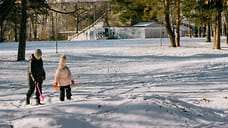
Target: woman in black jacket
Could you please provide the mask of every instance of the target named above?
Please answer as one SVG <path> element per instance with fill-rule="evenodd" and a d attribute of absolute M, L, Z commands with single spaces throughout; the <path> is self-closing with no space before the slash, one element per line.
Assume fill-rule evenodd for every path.
<path fill-rule="evenodd" d="M 40 98 L 39 100 L 40 95 L 36 86 L 37 82 L 39 87 L 39 88 L 42 94 L 42 84 L 44 79 L 45 81 L 45 71 L 43 67 L 43 62 L 41 58 L 42 54 L 41 50 L 40 49 L 36 49 L 34 53 L 34 54 L 31 55 L 28 66 L 28 83 L 29 87 L 28 91 L 26 95 L 26 103 L 27 105 L 30 104 L 30 98 L 33 93 L 36 87 L 36 105 L 40 105 L 41 104 L 40 102 Z"/>

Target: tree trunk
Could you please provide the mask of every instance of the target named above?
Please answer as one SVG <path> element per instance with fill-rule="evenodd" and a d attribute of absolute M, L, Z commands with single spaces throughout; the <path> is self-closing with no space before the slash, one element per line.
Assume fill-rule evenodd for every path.
<path fill-rule="evenodd" d="M 176 2 L 177 7 L 176 20 L 176 46 L 179 47 L 180 45 L 180 0 L 177 0 L 177 4 Z"/>
<path fill-rule="evenodd" d="M 206 25 L 204 25 L 203 30 L 203 37 L 206 37 Z"/>
<path fill-rule="evenodd" d="M 18 55 L 17 60 L 20 61 L 25 60 L 25 56 L 26 40 L 26 26 L 27 12 L 26 14 L 27 6 L 26 8 L 27 4 L 27 0 L 22 0 L 22 17 L 21 22 L 20 33 L 19 44 L 18 51 Z"/>
<path fill-rule="evenodd" d="M 110 9 L 109 4 L 109 2 L 108 2 L 104 5 L 108 6 L 104 8 L 106 8 L 105 13 L 105 22 L 107 27 L 110 27 L 108 18 L 109 14 L 108 15 L 109 11 L 109 7 Z"/>
<path fill-rule="evenodd" d="M 37 35 L 37 24 L 35 20 L 34 29 L 33 27 L 34 31 L 33 30 L 34 33 L 34 40 L 38 40 Z"/>
<path fill-rule="evenodd" d="M 226 43 L 228 46 L 228 16 L 226 14 L 225 19 L 226 20 L 225 27 L 225 33 L 226 39 Z"/>
<path fill-rule="evenodd" d="M 210 30 L 211 26 L 209 22 L 206 27 L 207 29 L 206 42 L 211 42 L 211 28 Z"/>
<path fill-rule="evenodd" d="M 29 40 L 32 40 L 32 32 L 33 24 L 30 18 L 29 32 Z"/>
<path fill-rule="evenodd" d="M 176 47 L 175 41 L 175 37 L 174 33 L 171 28 L 169 14 L 170 13 L 169 8 L 169 0 L 165 0 L 165 22 L 164 23 L 168 34 L 168 38 L 169 36 L 171 46 L 169 47 Z"/>
<path fill-rule="evenodd" d="M 198 27 L 198 36 L 200 39 L 201 35 L 201 27 Z"/>
<path fill-rule="evenodd" d="M 198 37 L 198 30 L 196 26 L 194 27 L 195 29 L 195 33 L 194 31 L 195 37 Z"/>
<path fill-rule="evenodd" d="M 215 29 L 214 44 L 214 48 L 212 49 L 221 49 L 220 44 L 220 35 L 221 21 L 221 12 L 218 12 L 216 18 Z"/>
<path fill-rule="evenodd" d="M 51 40 L 54 40 L 55 38 L 54 39 L 55 35 L 54 22 L 54 13 L 52 11 L 51 15 L 51 19 L 52 29 L 52 33 Z"/>
<path fill-rule="evenodd" d="M 97 21 L 96 20 L 96 5 L 94 1 L 93 3 L 93 22 Z"/>
<path fill-rule="evenodd" d="M 190 38 L 192 38 L 193 34 L 192 36 L 192 30 L 190 25 L 190 21 L 188 24 L 188 33 Z"/>
<path fill-rule="evenodd" d="M 79 11 L 77 11 L 74 16 L 76 17 L 76 33 L 80 32 L 79 31 L 80 17 Z M 76 11 L 77 10 L 79 10 L 78 5 L 77 3 L 75 6 Z"/>
<path fill-rule="evenodd" d="M 225 32 L 226 36 L 226 42 L 228 46 L 228 21 L 226 21 L 226 34 Z M 227 19 L 228 19 L 228 18 L 227 17 Z"/>
<path fill-rule="evenodd" d="M 3 28 L 3 24 L 2 22 L 0 26 L 1 26 L 0 38 L 0 42 L 3 42 L 4 40 L 4 35 Z"/>
<path fill-rule="evenodd" d="M 14 21 L 15 19 L 14 26 L 15 24 L 14 28 L 15 27 L 14 29 L 15 33 L 14 37 L 15 35 L 15 42 L 18 42 L 17 33 L 17 17 L 16 12 L 17 10 L 15 6 L 15 8 L 14 12 L 15 10 L 14 15 L 15 16 L 14 19 L 15 17 Z"/>
<path fill-rule="evenodd" d="M 76 20 L 77 18 L 76 25 L 76 33 L 80 32 L 79 31 L 80 18 L 78 14 L 77 16 Z"/>

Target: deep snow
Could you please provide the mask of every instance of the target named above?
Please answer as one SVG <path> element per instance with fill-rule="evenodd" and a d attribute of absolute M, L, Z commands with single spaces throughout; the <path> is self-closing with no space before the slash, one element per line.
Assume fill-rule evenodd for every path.
<path fill-rule="evenodd" d="M 224 128 L 228 127 L 228 86 L 227 82 L 228 70 L 228 48 L 225 43 L 225 38 L 222 38 L 222 50 L 212 50 L 213 44 L 204 42 L 206 38 L 181 38 L 181 47 L 177 48 L 169 48 L 168 38 L 162 40 L 162 46 L 160 46 L 160 39 L 132 40 L 85 41 L 63 42 L 58 42 L 58 54 L 55 53 L 55 42 L 27 42 L 26 61 L 17 62 L 16 60 L 18 43 L 0 43 L 0 127 L 7 128 L 11 126 L 15 128 L 35 127 L 46 128 L 142 128 L 160 127 L 164 128 L 201 127 L 215 127 Z M 27 67 L 29 56 L 37 48 L 42 49 L 43 53 L 44 66 L 47 74 L 47 78 L 43 85 L 44 105 L 36 106 L 34 97 L 31 99 L 32 105 L 25 105 L 24 99 L 28 88 L 27 81 Z M 72 88 L 72 101 L 59 102 L 59 91 L 53 88 L 54 81 L 54 77 L 58 64 L 59 58 L 61 54 L 67 55 L 67 64 L 71 70 L 76 81 L 82 84 Z"/>

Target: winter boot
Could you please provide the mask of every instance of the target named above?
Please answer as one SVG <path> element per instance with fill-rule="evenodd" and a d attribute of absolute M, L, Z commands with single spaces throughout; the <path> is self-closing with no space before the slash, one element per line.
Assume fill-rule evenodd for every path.
<path fill-rule="evenodd" d="M 36 100 L 36 105 L 41 105 L 40 100 L 38 97 Z"/>
<path fill-rule="evenodd" d="M 30 104 L 30 98 L 26 96 L 25 101 L 27 106 L 28 105 Z"/>

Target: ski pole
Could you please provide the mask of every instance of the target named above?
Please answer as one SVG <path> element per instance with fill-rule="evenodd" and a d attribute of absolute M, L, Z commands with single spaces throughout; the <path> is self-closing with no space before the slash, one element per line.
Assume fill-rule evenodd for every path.
<path fill-rule="evenodd" d="M 69 85 L 72 86 L 80 85 L 80 81 L 79 83 Z"/>
<path fill-rule="evenodd" d="M 75 84 L 70 84 L 70 86 L 73 86 L 80 85 L 80 82 Z M 59 88 L 59 86 L 55 86 L 54 84 L 54 87 L 57 91 Z"/>
<path fill-rule="evenodd" d="M 38 81 L 36 85 L 38 90 L 38 91 L 40 95 L 40 97 L 39 97 L 41 101 L 44 101 L 44 96 L 42 95 L 38 85 L 39 84 Z"/>

